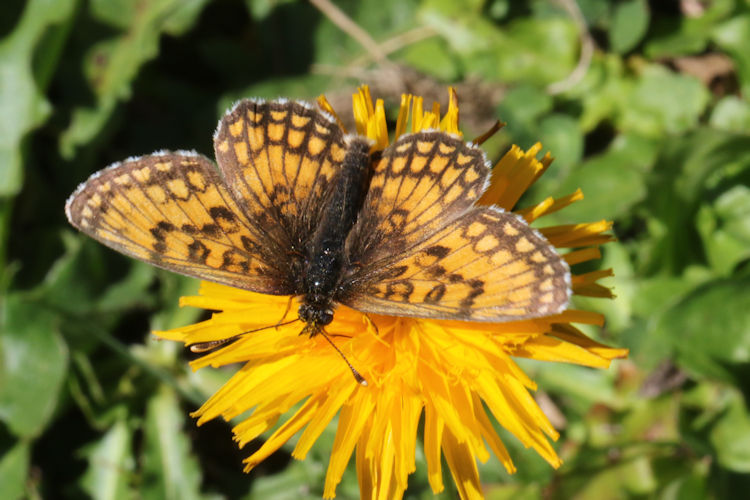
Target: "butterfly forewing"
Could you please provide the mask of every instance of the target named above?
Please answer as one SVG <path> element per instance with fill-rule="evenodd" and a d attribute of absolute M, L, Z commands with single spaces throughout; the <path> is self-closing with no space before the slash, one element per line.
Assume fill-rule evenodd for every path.
<path fill-rule="evenodd" d="M 240 102 L 221 120 L 214 139 L 217 161 L 232 193 L 247 215 L 258 224 L 269 237 L 285 247 L 285 251 L 304 252 L 315 229 L 331 188 L 336 179 L 346 152 L 342 131 L 330 117 L 302 103 L 290 101 L 270 102 L 246 100 Z"/>
<path fill-rule="evenodd" d="M 187 275 L 264 293 L 281 294 L 292 293 L 281 269 L 274 265 L 274 248 L 244 215 L 228 192 L 215 166 L 205 157 L 192 153 L 170 153 L 166 152 L 127 160 L 95 174 L 72 195 L 65 207 L 69 220 L 77 228 L 115 250 L 157 266 Z"/>
<path fill-rule="evenodd" d="M 382 157 L 374 164 L 369 190 L 356 224 L 349 236 L 347 244 L 353 260 L 375 266 L 385 264 L 396 253 L 404 252 L 437 230 L 467 211 L 483 192 L 489 171 L 482 152 L 478 149 L 465 147 L 462 140 L 446 133 L 434 131 L 409 135 L 401 138 L 383 152 Z"/>

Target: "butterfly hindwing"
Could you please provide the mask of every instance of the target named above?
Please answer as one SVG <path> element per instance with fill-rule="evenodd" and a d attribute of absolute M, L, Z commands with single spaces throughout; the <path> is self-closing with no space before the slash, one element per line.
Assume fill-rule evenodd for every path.
<path fill-rule="evenodd" d="M 206 157 L 193 153 L 181 152 L 175 153 L 165 152 L 127 160 L 95 174 L 70 197 L 65 208 L 70 222 L 77 228 L 115 250 L 157 266 L 190 276 L 264 293 L 279 294 L 291 293 L 290 285 L 274 259 L 274 250 L 262 235 L 244 215 L 228 192 L 215 166 Z"/>
<path fill-rule="evenodd" d="M 570 282 L 568 267 L 548 242 L 516 215 L 488 207 L 473 209 L 434 234 L 387 266 L 380 270 L 379 277 L 370 281 L 367 286 L 343 300 L 346 305 L 365 312 L 395 315 L 478 321 L 502 322 L 542 316 L 561 312 L 568 305 Z"/>

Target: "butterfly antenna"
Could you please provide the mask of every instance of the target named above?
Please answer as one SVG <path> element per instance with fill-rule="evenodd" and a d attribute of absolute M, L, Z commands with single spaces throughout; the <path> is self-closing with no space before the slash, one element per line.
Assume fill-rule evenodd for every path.
<path fill-rule="evenodd" d="M 282 326 L 288 325 L 300 320 L 297 318 L 288 322 L 280 323 L 242 332 L 228 338 L 197 343 L 190 346 L 191 353 L 203 353 L 237 340 L 241 336 L 247 334 L 252 333 L 271 328 L 276 328 Z"/>
<path fill-rule="evenodd" d="M 331 346 L 335 349 L 345 362 L 351 371 L 355 379 L 360 385 L 364 386 L 368 386 L 366 379 L 359 373 L 349 361 L 345 355 L 335 344 L 329 337 L 326 332 L 321 328 L 319 332 L 326 340 Z"/>

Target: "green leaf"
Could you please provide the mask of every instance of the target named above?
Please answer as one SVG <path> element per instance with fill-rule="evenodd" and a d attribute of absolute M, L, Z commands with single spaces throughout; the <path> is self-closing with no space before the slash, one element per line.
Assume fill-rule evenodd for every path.
<path fill-rule="evenodd" d="M 486 7 L 486 11 L 489 17 L 496 21 L 502 20 L 508 13 L 510 8 L 510 0 L 491 0 Z"/>
<path fill-rule="evenodd" d="M 707 129 L 701 129 L 696 132 L 668 142 L 657 162 L 659 166 L 650 177 L 649 195 L 646 206 L 651 216 L 649 230 L 652 236 L 648 242 L 648 257 L 643 264 L 665 275 L 671 270 L 680 270 L 690 264 L 704 264 L 699 234 L 695 227 L 695 218 L 708 190 L 726 189 L 720 186 L 722 182 L 738 182 L 734 178 L 750 168 L 750 137 Z"/>
<path fill-rule="evenodd" d="M 710 441 L 714 448 L 719 463 L 730 470 L 741 473 L 750 473 L 750 416 L 746 405 L 740 394 L 734 393 L 727 410 L 713 427 L 710 434 Z"/>
<path fill-rule="evenodd" d="M 164 33 L 181 33 L 196 19 L 205 0 L 186 2 L 179 0 L 147 0 L 138 3 L 135 9 L 133 2 L 122 1 L 112 4 L 101 0 L 94 5 L 94 13 L 126 30 L 122 35 L 99 43 L 91 48 L 85 62 L 84 69 L 97 102 L 94 107 L 75 109 L 69 126 L 60 137 L 60 151 L 67 160 L 72 158 L 76 147 L 92 141 L 108 121 L 118 102 L 130 98 L 131 85 L 142 65 L 158 54 L 160 36 Z"/>
<path fill-rule="evenodd" d="M 433 37 L 408 46 L 397 54 L 400 60 L 411 67 L 445 81 L 454 81 L 460 79 L 459 67 L 447 48 L 444 40 Z"/>
<path fill-rule="evenodd" d="M 709 122 L 712 127 L 719 129 L 736 132 L 745 132 L 750 130 L 750 103 L 733 95 L 729 95 L 722 98 L 714 107 Z"/>
<path fill-rule="evenodd" d="M 245 4 L 253 19 L 257 21 L 261 21 L 268 17 L 272 13 L 274 9 L 281 5 L 292 3 L 294 0 L 245 0 Z"/>
<path fill-rule="evenodd" d="M 202 12 L 203 8 L 209 4 L 210 0 L 184 0 L 177 3 L 165 21 L 164 28 L 164 32 L 172 36 L 180 36 L 188 31 L 197 21 Z"/>
<path fill-rule="evenodd" d="M 564 79 L 576 65 L 579 44 L 576 27 L 570 19 L 565 17 L 517 18 L 499 27 L 490 21 L 482 12 L 480 2 L 471 7 L 463 3 L 444 0 L 431 0 L 421 4 L 418 16 L 419 20 L 439 33 L 465 64 L 464 71 L 470 74 L 477 74 L 508 82 L 523 82 L 535 84 L 547 84 Z"/>
<path fill-rule="evenodd" d="M 715 201 L 713 205 L 706 204 L 701 207 L 697 215 L 697 226 L 703 240 L 704 247 L 708 261 L 719 275 L 729 276 L 737 264 L 750 257 L 750 188 L 744 185 L 736 185 L 721 194 Z"/>
<path fill-rule="evenodd" d="M 143 305 L 150 302 L 147 292 L 149 287 L 153 284 L 156 270 L 153 266 L 140 262 L 133 262 L 133 264 L 124 278 L 118 282 L 113 284 L 102 294 L 96 299 L 96 308 L 100 311 L 120 311 L 135 305 Z"/>
<path fill-rule="evenodd" d="M 583 80 L 565 95 L 578 97 L 583 103 L 583 113 L 581 117 L 581 126 L 584 131 L 590 130 L 603 121 L 613 122 L 617 131 L 658 138 L 668 134 L 684 133 L 696 127 L 709 101 L 710 95 L 707 89 L 694 77 L 673 72 L 658 64 L 642 63 L 639 74 L 633 76 L 627 72 L 621 59 L 613 55 L 600 55 L 594 57 L 590 68 Z"/>
<path fill-rule="evenodd" d="M 701 471 L 694 471 L 667 484 L 661 497 L 664 500 L 703 500 L 709 496 L 708 491 L 708 487 L 706 478 L 707 474 Z"/>
<path fill-rule="evenodd" d="M 600 0 L 577 0 L 577 5 L 583 15 L 586 22 L 587 26 L 599 26 L 603 24 L 608 24 L 611 11 L 611 5 L 607 2 L 603 2 Z"/>
<path fill-rule="evenodd" d="M 584 141 L 583 133 L 577 120 L 567 114 L 553 113 L 543 118 L 538 128 L 539 140 L 554 156 L 556 168 L 566 172 L 574 165 L 580 161 L 583 153 Z"/>
<path fill-rule="evenodd" d="M 90 9 L 92 16 L 114 27 L 125 29 L 134 22 L 138 9 L 138 5 L 132 1 L 126 0 L 91 0 L 90 5 Z"/>
<path fill-rule="evenodd" d="M 55 410 L 67 369 L 68 357 L 66 345 L 57 330 L 56 315 L 39 304 L 28 300 L 17 294 L 10 294 L 3 299 L 0 322 L 0 417 L 16 436 L 37 436 L 47 425 Z"/>
<path fill-rule="evenodd" d="M 88 459 L 89 465 L 80 482 L 83 489 L 93 498 L 100 500 L 124 500 L 132 498 L 134 493 L 130 487 L 134 466 L 134 461 L 131 449 L 133 436 L 132 431 L 124 419 L 120 418 L 107 432 L 102 438 L 82 451 L 83 455 Z"/>
<path fill-rule="evenodd" d="M 461 4 L 447 0 L 428 0 L 421 3 L 418 13 L 418 20 L 425 25 L 429 26 L 438 32 L 449 43 L 453 50 L 460 54 L 472 54 L 490 49 L 498 38 L 498 32 L 491 22 L 481 15 L 481 6 Z"/>
<path fill-rule="evenodd" d="M 519 122 L 525 124 L 530 124 L 543 115 L 551 111 L 554 103 L 552 97 L 537 87 L 523 84 L 509 90 L 505 95 L 497 110 L 499 116 L 502 120 L 507 121 L 509 126 Z"/>
<path fill-rule="evenodd" d="M 584 199 L 566 208 L 563 214 L 566 219 L 578 221 L 590 220 L 594 213 L 596 218 L 615 219 L 625 214 L 637 203 L 645 198 L 647 192 L 645 175 L 655 160 L 658 142 L 634 135 L 625 135 L 617 138 L 607 151 L 584 162 L 569 175 L 556 191 L 562 194 L 571 193 L 580 188 L 584 195 Z"/>
<path fill-rule="evenodd" d="M 537 86 L 527 85 L 520 85 L 509 90 L 497 107 L 496 114 L 502 121 L 507 123 L 503 131 L 511 137 L 513 142 L 526 150 L 539 140 L 537 132 L 538 124 L 543 116 L 551 111 L 554 105 L 552 97 Z"/>
<path fill-rule="evenodd" d="M 133 24 L 139 22 L 139 16 L 161 18 L 165 23 L 165 32 L 174 35 L 180 35 L 194 24 L 203 7 L 207 4 L 209 0 L 183 0 L 179 2 L 172 0 L 150 0 L 148 7 L 130 0 L 91 0 L 91 12 L 92 16 L 114 27 L 126 30 Z M 149 13 L 146 9 L 151 9 Z"/>
<path fill-rule="evenodd" d="M 645 135 L 656 136 L 660 135 L 682 133 L 697 126 L 699 118 L 709 101 L 709 92 L 696 78 L 672 72 L 659 65 L 651 65 L 644 68 L 627 100 L 618 123 L 625 130 L 632 131 Z"/>
<path fill-rule="evenodd" d="M 661 16 L 652 23 L 649 38 L 644 51 L 646 56 L 650 59 L 655 59 L 700 53 L 706 49 L 714 27 L 721 21 L 730 17 L 737 6 L 735 0 L 714 0 L 709 3 L 701 4 L 700 8 L 705 9 L 699 15 L 683 16 L 677 15 Z"/>
<path fill-rule="evenodd" d="M 604 404 L 615 407 L 619 405 L 611 384 L 613 373 L 601 370 L 593 370 L 587 367 L 558 363 L 537 364 L 538 368 L 534 377 L 541 387 L 548 391 L 558 392 L 568 398 L 567 405 L 584 414 L 595 403 Z"/>
<path fill-rule="evenodd" d="M 190 442 L 183 430 L 186 415 L 180 407 L 174 391 L 162 385 L 160 391 L 148 401 L 145 423 L 145 444 L 143 468 L 143 498 L 164 499 L 194 499 L 201 498 L 200 492 L 201 474 L 199 465 L 190 452 Z"/>
<path fill-rule="evenodd" d="M 674 358 L 674 343 L 672 338 L 664 333 L 660 328 L 662 316 L 699 286 L 716 278 L 709 269 L 700 267 L 690 267 L 679 277 L 662 274 L 649 279 L 642 277 L 635 282 L 637 286 L 631 302 L 633 311 L 633 323 L 625 330 L 620 332 L 620 338 L 631 351 L 631 357 L 645 373 L 657 369 L 665 360 Z M 618 296 L 615 302 L 619 300 L 619 289 L 615 289 Z M 615 269 L 616 275 L 620 273 Z"/>
<path fill-rule="evenodd" d="M 5 450 L 0 458 L 0 498 L 7 500 L 11 500 L 20 499 L 25 497 L 25 486 L 28 476 L 31 451 L 28 443 L 20 440 L 11 447 Z"/>
<path fill-rule="evenodd" d="M 737 16 L 718 26 L 713 33 L 713 40 L 733 57 L 741 84 L 741 92 L 746 96 L 750 95 L 750 50 L 747 49 L 750 47 L 750 13 L 745 15 Z"/>
<path fill-rule="evenodd" d="M 630 0 L 615 4 L 612 20 L 612 25 L 609 33 L 611 46 L 614 51 L 620 53 L 626 53 L 638 44 L 645 35 L 649 25 L 650 13 L 648 5 L 645 0 Z"/>
<path fill-rule="evenodd" d="M 294 460 L 282 471 L 273 475 L 258 478 L 254 483 L 249 500 L 263 500 L 267 499 L 280 500 L 310 500 L 319 499 L 322 493 L 322 485 L 324 484 L 325 470 L 321 464 L 309 460 L 301 461 Z"/>
<path fill-rule="evenodd" d="M 26 5 L 21 18 L 13 32 L 0 42 L 0 180 L 0 196 L 13 196 L 20 190 L 23 180 L 22 166 L 24 159 L 22 148 L 22 141 L 26 134 L 44 122 L 51 112 L 51 106 L 43 95 L 44 85 L 40 85 L 33 74 L 32 61 L 38 45 L 45 35 L 49 35 L 52 26 L 69 20 L 76 2 L 72 0 L 30 0 Z M 59 55 L 59 49 L 50 46 L 48 54 Z M 49 66 L 54 62 L 49 58 L 44 61 Z"/>
<path fill-rule="evenodd" d="M 102 258 L 102 252 L 110 252 L 96 242 L 91 241 L 82 236 L 74 236 L 71 232 L 67 231 L 62 234 L 65 254 L 56 261 L 48 273 L 43 284 L 35 291 L 44 297 L 45 302 L 63 311 L 78 315 L 99 311 L 109 313 L 126 310 L 136 305 L 149 305 L 152 299 L 147 289 L 153 282 L 156 271 L 152 266 L 139 262 L 133 262 L 122 280 L 113 284 L 111 273 Z M 82 280 L 81 275 L 88 278 Z"/>
<path fill-rule="evenodd" d="M 654 498 L 658 485 L 658 479 L 655 475 L 651 464 L 650 457 L 645 454 L 621 456 L 619 460 L 608 460 L 608 464 L 602 464 L 602 454 L 595 449 L 580 454 L 577 458 L 582 462 L 560 484 L 560 488 L 556 490 L 555 498 L 573 498 L 585 500 L 603 499 Z"/>
<path fill-rule="evenodd" d="M 574 97 L 581 102 L 583 109 L 580 119 L 580 126 L 585 131 L 590 131 L 603 121 L 614 121 L 619 115 L 621 110 L 627 105 L 627 101 L 634 85 L 633 78 L 625 78 L 625 70 L 623 62 L 620 58 L 612 54 L 601 54 L 595 53 L 589 68 L 581 82 L 566 92 L 567 96 Z"/>
<path fill-rule="evenodd" d="M 642 277 L 638 282 L 638 289 L 633 298 L 633 307 L 636 315 L 645 318 L 656 318 L 676 304 L 696 288 L 716 277 L 707 268 L 692 268 L 680 276 L 658 276 L 650 279 Z"/>
<path fill-rule="evenodd" d="M 649 59 L 672 57 L 700 53 L 707 47 L 709 34 L 701 24 L 680 19 L 675 16 L 660 19 L 654 23 L 653 34 L 646 44 L 644 52 Z"/>
<path fill-rule="evenodd" d="M 507 29 L 500 31 L 502 37 L 498 44 L 491 50 L 497 69 L 497 78 L 508 82 L 521 81 L 542 84 L 552 83 L 566 78 L 577 64 L 579 47 L 577 29 L 570 19 L 558 18 L 547 19 L 524 19 L 513 22 Z M 503 54 L 500 58 L 496 57 L 498 53 Z"/>
<path fill-rule="evenodd" d="M 720 280 L 705 284 L 669 310 L 659 321 L 657 327 L 658 334 L 669 338 L 677 351 L 680 364 L 695 375 L 734 381 L 732 367 L 750 362 L 750 296 L 747 292 L 750 288 L 750 276 L 741 278 Z"/>
<path fill-rule="evenodd" d="M 283 43 L 291 44 L 292 49 L 285 53 L 283 48 L 272 46 L 268 48 L 276 54 L 284 55 L 298 65 L 303 72 L 310 62 L 309 58 L 296 58 L 306 53 L 300 48 L 306 48 L 311 44 L 308 50 L 314 51 L 312 58 L 315 63 L 331 65 L 339 70 L 335 72 L 337 77 L 346 76 L 349 71 L 343 65 L 350 61 L 358 67 L 362 61 L 371 61 L 371 55 L 360 43 L 333 23 L 327 20 L 311 5 L 295 2 L 291 8 L 279 9 L 287 23 L 270 23 L 269 42 L 274 44 Z M 375 40 L 385 40 L 392 36 L 397 36 L 415 27 L 416 3 L 411 1 L 406 2 L 398 0 L 383 0 L 379 2 L 335 2 L 365 33 L 376 34 Z M 313 41 L 306 35 L 310 27 L 315 28 Z M 322 16 L 323 21 L 315 25 L 312 20 Z M 330 82 L 325 90 L 331 90 Z M 356 80 L 362 78 L 355 75 Z"/>

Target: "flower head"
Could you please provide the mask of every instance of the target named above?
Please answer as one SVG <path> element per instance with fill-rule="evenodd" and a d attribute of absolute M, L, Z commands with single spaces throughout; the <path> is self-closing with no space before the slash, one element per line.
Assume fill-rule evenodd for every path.
<path fill-rule="evenodd" d="M 326 332 L 368 382 L 366 387 L 356 383 L 342 359 L 323 336 L 300 336 L 300 324 L 286 321 L 299 304 L 292 298 L 258 294 L 204 281 L 199 296 L 181 298 L 181 304 L 217 311 L 208 321 L 156 334 L 191 345 L 235 340 L 193 362 L 194 369 L 244 362 L 243 367 L 195 413 L 200 424 L 219 416 L 228 420 L 253 410 L 233 431 L 240 447 L 273 428 L 271 436 L 244 463 L 247 472 L 300 432 L 292 456 L 302 460 L 328 424 L 337 417 L 337 432 L 327 472 L 324 496 L 331 499 L 354 453 L 362 498 L 400 498 L 407 487 L 408 476 L 415 471 L 418 423 L 424 414 L 423 444 L 430 485 L 436 493 L 443 489 L 441 465 L 442 454 L 463 499 L 482 497 L 476 460 L 486 461 L 493 452 L 510 473 L 516 471 L 510 456 L 493 427 L 491 416 L 526 446 L 533 448 L 555 468 L 562 462 L 549 442 L 559 436 L 529 393 L 537 387 L 514 362 L 513 357 L 572 363 L 603 368 L 628 351 L 603 346 L 585 336 L 573 323 L 601 325 L 604 317 L 592 312 L 572 309 L 541 318 L 495 324 L 396 317 L 361 313 L 340 305 Z M 479 202 L 513 211 L 531 223 L 582 198 L 580 191 L 518 210 L 513 209 L 523 193 L 553 162 L 548 154 L 538 161 L 539 143 L 526 152 L 514 146 L 493 168 L 490 186 Z M 538 229 L 556 247 L 573 249 L 563 255 L 570 266 L 600 257 L 597 246 L 612 239 L 605 233 L 612 224 L 605 221 Z M 403 95 L 394 135 L 436 128 L 458 135 L 458 100 L 451 88 L 448 109 L 442 117 L 438 104 L 425 111 L 422 97 Z M 373 102 L 366 86 L 353 97 L 357 132 L 374 140 L 373 150 L 383 150 L 389 143 L 383 101 Z M 600 278 L 612 275 L 610 270 L 572 275 L 573 294 L 611 298 L 609 289 L 596 283 Z M 324 97 L 320 97 L 319 106 L 336 116 Z M 280 417 L 297 406 L 293 415 L 279 422 Z"/>

